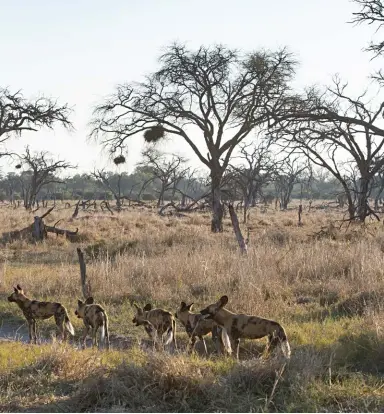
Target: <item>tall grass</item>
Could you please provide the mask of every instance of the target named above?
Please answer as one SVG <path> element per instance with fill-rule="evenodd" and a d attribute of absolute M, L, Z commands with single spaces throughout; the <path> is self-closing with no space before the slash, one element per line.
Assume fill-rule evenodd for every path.
<path fill-rule="evenodd" d="M 1 365 L 1 387 L 7 392 L 0 399 L 3 408 L 11 411 L 47 405 L 53 411 L 77 410 L 84 411 L 104 410 L 111 411 L 241 411 L 317 411 L 342 410 L 378 411 L 383 405 L 383 378 L 382 313 L 384 231 L 380 225 L 373 222 L 364 227 L 351 226 L 341 230 L 329 225 L 341 217 L 337 212 L 315 210 L 304 214 L 302 227 L 297 227 L 297 211 L 261 213 L 257 208 L 251 212 L 249 254 L 241 257 L 228 217 L 222 234 L 211 234 L 208 214 L 195 214 L 185 218 L 163 218 L 151 212 L 132 210 L 115 215 L 81 212 L 77 219 L 71 219 L 71 211 L 59 208 L 46 218 L 51 224 L 62 218 L 61 227 L 72 229 L 79 227 L 80 243 L 72 243 L 64 238 L 50 235 L 48 240 L 38 245 L 26 240 L 4 241 L 0 252 L 0 294 L 4 300 L 14 284 L 20 283 L 31 298 L 61 301 L 67 308 L 78 333 L 82 323 L 74 318 L 73 312 L 81 292 L 76 247 L 81 246 L 86 253 L 87 270 L 94 298 L 104 305 L 110 317 L 110 332 L 133 338 L 129 350 L 106 353 L 76 350 L 58 345 L 35 347 L 19 345 L 16 354 L 8 342 L 0 343 L 0 352 L 10 363 Z M 181 301 L 194 302 L 197 311 L 224 294 L 229 296 L 228 309 L 278 320 L 284 325 L 292 345 L 292 359 L 277 382 L 281 361 L 258 358 L 265 341 L 245 341 L 242 345 L 242 361 L 239 365 L 231 359 L 209 358 L 194 356 L 146 353 L 135 346 L 145 336 L 143 331 L 132 324 L 132 302 L 150 303 L 175 311 Z M 32 222 L 32 215 L 19 209 L 0 208 L 0 234 L 25 227 Z M 12 315 L 22 318 L 21 312 L 5 300 L 0 303 L 2 323 L 10 322 Z M 33 385 L 29 394 L 24 392 L 35 375 L 43 385 Z M 53 329 L 53 320 L 41 323 L 43 330 Z M 180 325 L 178 337 L 182 344 L 187 338 Z M 313 235 L 322 228 L 330 228 L 320 238 Z M 10 388 L 5 385 L 7 379 L 14 385 Z M 22 355 L 22 361 L 17 362 L 17 355 Z M 20 399 L 14 390 L 22 393 Z"/>

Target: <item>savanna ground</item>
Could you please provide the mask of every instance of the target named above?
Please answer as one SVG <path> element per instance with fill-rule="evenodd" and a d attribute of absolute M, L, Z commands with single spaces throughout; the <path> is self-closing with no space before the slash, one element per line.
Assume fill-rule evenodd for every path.
<path fill-rule="evenodd" d="M 112 351 L 80 350 L 72 345 L 49 340 L 40 345 L 30 345 L 16 340 L 1 340 L 0 345 L 0 411 L 107 411 L 111 412 L 188 411 L 244 411 L 350 411 L 375 412 L 384 410 L 384 363 L 383 322 L 384 227 L 382 222 L 370 222 L 364 227 L 354 224 L 340 231 L 329 224 L 342 217 L 336 210 L 305 210 L 302 227 L 297 227 L 297 210 L 282 212 L 270 208 L 266 213 L 257 208 L 251 210 L 249 254 L 241 257 L 228 217 L 223 234 L 210 234 L 210 213 L 196 213 L 184 218 L 160 217 L 154 212 L 135 210 L 114 214 L 81 212 L 77 219 L 70 219 L 72 211 L 59 206 L 45 220 L 50 225 L 63 217 L 59 227 L 71 229 L 79 228 L 80 239 L 76 244 L 50 234 L 48 240 L 38 245 L 22 240 L 3 242 L 0 251 L 0 301 L 1 337 L 26 330 L 25 320 L 16 305 L 5 300 L 16 283 L 21 284 L 31 299 L 60 301 L 67 308 L 76 331 L 75 344 L 81 335 L 83 323 L 73 315 L 81 292 L 76 247 L 81 246 L 86 251 L 87 271 L 95 299 L 104 306 L 109 315 L 113 347 Z M 292 358 L 282 372 L 281 359 L 260 357 L 267 341 L 242 341 L 240 364 L 232 358 L 203 356 L 198 345 L 195 355 L 187 356 L 183 351 L 187 336 L 179 323 L 177 337 L 181 353 L 153 352 L 143 346 L 146 337 L 143 329 L 132 325 L 133 300 L 143 305 L 148 302 L 175 312 L 181 300 L 194 303 L 197 311 L 224 294 L 229 296 L 228 309 L 278 320 L 285 328 L 292 347 Z M 22 228 L 33 221 L 33 214 L 3 206 L 0 210 L 0 233 Z M 39 323 L 41 337 L 49 338 L 55 327 L 52 319 Z M 327 227 L 318 238 L 311 236 L 323 227 Z M 207 337 L 207 344 L 212 351 L 212 341 Z"/>

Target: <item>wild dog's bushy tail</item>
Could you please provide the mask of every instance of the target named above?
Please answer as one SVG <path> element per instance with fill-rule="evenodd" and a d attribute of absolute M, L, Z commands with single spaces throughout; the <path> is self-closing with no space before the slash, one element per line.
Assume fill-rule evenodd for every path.
<path fill-rule="evenodd" d="M 108 320 L 108 318 L 105 312 L 103 314 L 103 323 L 101 327 L 100 342 L 104 344 L 102 345 L 108 350 L 110 346 L 109 339 Z"/>
<path fill-rule="evenodd" d="M 277 338 L 274 339 L 277 339 L 279 341 L 281 350 L 283 354 L 286 359 L 290 359 L 291 353 L 290 345 L 288 341 L 288 339 L 286 333 L 284 329 L 280 324 L 279 327 L 277 334 Z"/>
<path fill-rule="evenodd" d="M 281 343 L 281 348 L 284 355 L 286 359 L 290 359 L 291 355 L 291 351 L 289 342 L 288 341 L 286 337 Z"/>
<path fill-rule="evenodd" d="M 226 353 L 230 355 L 232 354 L 232 348 L 230 339 L 228 334 L 225 328 L 222 327 L 221 332 L 221 337 L 224 347 L 225 354 Z"/>
<path fill-rule="evenodd" d="M 73 336 L 75 335 L 74 327 L 73 326 L 70 321 L 66 310 L 65 309 L 64 321 L 64 325 L 66 330 Z"/>
<path fill-rule="evenodd" d="M 177 349 L 176 338 L 176 323 L 175 319 L 172 318 L 171 322 L 171 326 L 168 329 L 166 334 L 166 338 L 164 344 L 164 345 L 168 345 L 172 342 L 173 342 L 174 348 Z"/>

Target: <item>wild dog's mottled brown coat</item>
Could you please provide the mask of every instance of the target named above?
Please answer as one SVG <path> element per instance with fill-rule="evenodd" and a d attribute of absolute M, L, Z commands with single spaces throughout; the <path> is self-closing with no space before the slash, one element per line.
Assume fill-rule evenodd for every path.
<path fill-rule="evenodd" d="M 236 346 L 236 355 L 239 359 L 239 346 L 240 338 L 257 339 L 267 336 L 269 341 L 268 348 L 272 352 L 279 344 L 286 358 L 290 358 L 290 348 L 284 328 L 278 323 L 274 321 L 254 316 L 243 314 L 235 314 L 224 308 L 228 301 L 228 296 L 222 296 L 219 301 L 207 307 L 199 313 L 213 319 L 216 323 L 225 328 Z"/>
<path fill-rule="evenodd" d="M 89 297 L 85 302 L 78 300 L 78 306 L 75 312 L 76 315 L 83 320 L 85 326 L 83 336 L 83 345 L 85 348 L 86 338 L 91 327 L 92 329 L 92 346 L 97 346 L 97 332 L 100 327 L 101 331 L 101 339 L 99 347 L 102 341 L 107 350 L 110 346 L 109 338 L 108 321 L 108 317 L 105 310 L 99 305 L 94 303 L 93 297 Z"/>
<path fill-rule="evenodd" d="M 14 291 L 8 298 L 8 302 L 15 302 L 22 311 L 28 323 L 29 329 L 29 336 L 30 342 L 37 343 L 36 326 L 36 319 L 47 319 L 53 317 L 58 328 L 62 339 L 66 339 L 66 330 L 72 335 L 74 335 L 74 329 L 69 319 L 67 311 L 62 304 L 54 302 L 44 302 L 33 300 L 31 300 L 25 296 L 22 286 L 18 285 L 14 287 Z"/>
<path fill-rule="evenodd" d="M 137 304 L 134 304 L 136 310 L 136 314 L 132 321 L 137 326 L 144 325 L 147 332 L 152 339 L 154 339 L 153 328 L 157 331 L 157 337 L 163 339 L 163 335 L 167 333 L 167 338 L 164 343 L 164 345 L 168 345 L 172 340 L 175 350 L 176 348 L 176 324 L 174 316 L 169 312 L 159 308 L 153 309 L 151 304 L 147 304 L 144 308 L 140 308 Z M 147 324 L 148 321 L 151 325 Z"/>
<path fill-rule="evenodd" d="M 222 337 L 222 328 L 215 323 L 212 319 L 204 319 L 200 313 L 192 313 L 193 302 L 189 306 L 185 302 L 181 302 L 180 306 L 175 315 L 178 318 L 185 328 L 187 333 L 190 338 L 189 350 L 192 351 L 196 342 L 196 338 L 198 338 L 202 341 L 206 354 L 208 353 L 204 337 L 206 335 L 212 333 L 212 339 L 218 353 L 224 353 L 225 349 Z"/>

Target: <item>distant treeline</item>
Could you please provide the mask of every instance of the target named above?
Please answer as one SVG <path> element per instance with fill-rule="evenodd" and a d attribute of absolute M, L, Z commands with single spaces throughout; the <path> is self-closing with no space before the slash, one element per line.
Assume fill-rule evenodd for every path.
<path fill-rule="evenodd" d="M 37 200 L 53 199 L 61 200 L 76 199 L 83 199 L 110 200 L 114 199 L 113 192 L 90 174 L 77 174 L 64 178 L 57 178 L 57 182 L 53 182 L 46 185 L 39 191 Z M 116 192 L 120 182 L 120 196 L 135 200 L 139 199 L 144 201 L 157 199 L 161 190 L 161 182 L 156 178 L 151 181 L 151 172 L 141 166 L 136 168 L 132 174 L 108 172 L 106 174 L 110 186 Z M 291 198 L 334 200 L 338 194 L 342 192 L 341 188 L 333 180 L 312 178 L 311 183 L 296 183 Z M 0 200 L 23 200 L 30 177 L 27 172 L 3 174 L 0 178 Z M 166 192 L 166 199 L 181 200 L 184 194 L 193 199 L 197 199 L 209 193 L 209 182 L 205 177 L 188 178 L 182 178 L 175 187 Z M 273 196 L 277 193 L 272 181 L 263 188 L 263 196 Z"/>

